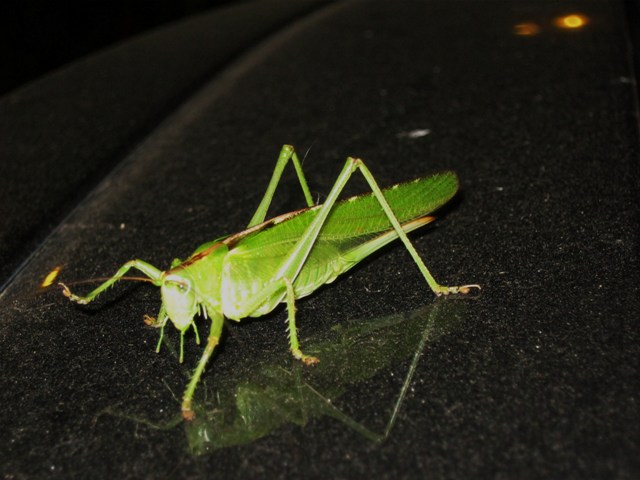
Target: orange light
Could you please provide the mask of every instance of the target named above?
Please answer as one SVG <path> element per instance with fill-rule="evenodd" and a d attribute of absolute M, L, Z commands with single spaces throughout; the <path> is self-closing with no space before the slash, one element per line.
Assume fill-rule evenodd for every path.
<path fill-rule="evenodd" d="M 513 27 L 513 31 L 515 35 L 524 36 L 531 36 L 536 35 L 540 32 L 540 28 L 538 24 L 531 22 L 527 22 L 523 23 L 517 24 Z"/>
<path fill-rule="evenodd" d="M 46 276 L 41 284 L 41 288 L 46 288 L 52 285 L 58 276 L 60 272 L 61 268 L 61 266 L 57 266 Z"/>
<path fill-rule="evenodd" d="M 557 17 L 554 21 L 554 23 L 557 27 L 565 29 L 578 29 L 583 27 L 588 24 L 588 19 L 585 15 L 579 14 L 570 14 L 565 16 Z"/>

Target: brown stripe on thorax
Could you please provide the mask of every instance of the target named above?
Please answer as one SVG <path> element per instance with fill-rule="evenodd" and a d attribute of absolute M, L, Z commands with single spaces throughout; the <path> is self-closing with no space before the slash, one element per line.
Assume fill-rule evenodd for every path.
<path fill-rule="evenodd" d="M 219 242 L 212 245 L 206 249 L 194 255 L 186 260 L 175 268 L 180 268 L 189 266 L 197 261 L 202 259 L 206 257 L 210 254 L 215 250 L 223 245 L 223 242 Z"/>

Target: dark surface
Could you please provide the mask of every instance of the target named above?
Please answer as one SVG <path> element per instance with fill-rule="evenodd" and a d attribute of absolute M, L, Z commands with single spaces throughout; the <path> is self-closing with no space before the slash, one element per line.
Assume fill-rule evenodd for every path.
<path fill-rule="evenodd" d="M 240 0 L 156 0 L 152 3 L 115 0 L 107 2 L 80 2 L 76 0 L 60 0 L 53 2 L 46 0 L 4 0 L 0 5 L 0 60 L 3 74 L 0 78 L 0 95 L 5 93 L 52 70 L 113 43 L 127 39 L 144 31 L 202 12 L 207 9 Z"/>
<path fill-rule="evenodd" d="M 302 19 L 236 60 L 124 156 L 125 147 L 112 151 L 125 159 L 42 244 L 0 299 L 2 398 L 0 465 L 7 478 L 94 476 L 188 478 L 209 474 L 223 477 L 442 478 L 636 478 L 638 474 L 638 311 L 638 114 L 625 13 L 621 2 L 382 2 L 341 2 Z M 408 255 L 397 244 L 297 305 L 302 338 L 312 345 L 329 334 L 347 352 L 352 330 L 424 316 L 426 347 L 404 343 L 399 332 L 361 337 L 388 339 L 399 358 L 377 356 L 390 347 L 382 343 L 362 360 L 363 346 L 335 365 L 376 364 L 372 372 L 336 368 L 334 385 L 317 386 L 315 371 L 299 370 L 286 354 L 283 309 L 261 320 L 231 325 L 196 397 L 214 417 L 229 396 L 240 403 L 260 398 L 246 378 L 259 371 L 264 389 L 295 372 L 343 413 L 373 431 L 382 432 L 415 352 L 423 353 L 389 439 L 379 446 L 353 427 L 307 404 L 310 413 L 283 421 L 256 441 L 192 456 L 191 427 L 155 429 L 140 420 L 170 421 L 179 408 L 177 401 L 198 351 L 189 337 L 186 366 L 179 365 L 168 348 L 154 355 L 157 333 L 140 322 L 144 313 L 155 314 L 160 303 L 157 290 L 145 284 L 121 284 L 88 308 L 73 307 L 55 289 L 41 294 L 36 286 L 53 266 L 62 265 L 64 281 L 110 275 L 125 261 L 138 256 L 164 269 L 173 257 L 186 257 L 198 244 L 245 227 L 259 200 L 282 143 L 294 143 L 303 154 L 313 144 L 304 166 L 314 194 L 326 195 L 348 154 L 364 158 L 382 186 L 450 167 L 461 175 L 463 192 L 432 228 L 412 237 L 437 279 L 448 284 L 479 282 L 484 289 L 478 298 L 436 303 Z M 303 205 L 291 173 L 272 206 L 274 214 Z M 568 31 L 554 27 L 553 18 L 579 10 L 591 20 L 583 29 Z M 275 415 L 295 397 L 295 387 L 283 400 L 258 404 Z M 538 25 L 537 35 L 516 36 L 514 26 L 528 22 Z M 108 140 L 117 119 L 104 117 L 101 124 Z M 88 143 L 84 157 L 100 150 L 100 144 Z M 71 170 L 83 155 L 65 157 Z M 414 139 L 408 132 L 424 129 L 431 133 Z M 433 336 L 429 321 L 445 325 Z M 365 190 L 359 178 L 348 193 Z M 246 410 L 240 424 L 252 424 Z M 35 108 L 23 115 L 42 116 Z M 166 331 L 175 346 L 176 333 Z"/>
<path fill-rule="evenodd" d="M 0 216 L 2 223 L 0 234 L 0 289 L 15 270 L 76 204 L 155 127 L 188 96 L 243 51 L 254 46 L 260 39 L 299 16 L 327 2 L 318 0 L 291 2 L 287 0 L 270 0 L 231 5 L 157 31 L 151 32 L 73 64 L 0 98 Z"/>

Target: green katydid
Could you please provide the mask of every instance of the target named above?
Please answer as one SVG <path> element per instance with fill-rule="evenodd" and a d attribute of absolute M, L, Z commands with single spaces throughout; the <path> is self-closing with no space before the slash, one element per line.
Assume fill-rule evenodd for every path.
<path fill-rule="evenodd" d="M 263 199 L 245 230 L 202 245 L 186 260 L 174 259 L 169 270 L 164 272 L 141 260 L 132 260 L 124 264 L 115 275 L 84 297 L 73 294 L 66 285 L 61 284 L 65 296 L 79 304 L 87 304 L 123 277 L 133 267 L 147 276 L 153 284 L 161 288 L 162 305 L 156 318 L 145 317 L 146 324 L 162 328 L 156 351 L 160 349 L 165 327 L 169 319 L 181 333 L 181 363 L 183 358 L 184 335 L 192 326 L 199 343 L 195 320 L 196 315 L 201 314 L 212 321 L 207 344 L 183 395 L 182 414 L 187 421 L 195 417 L 191 404 L 196 387 L 215 348 L 219 343 L 225 318 L 237 321 L 247 317 L 260 317 L 270 312 L 282 302 L 287 305 L 290 349 L 294 357 L 309 365 L 316 363 L 318 359 L 302 352 L 299 345 L 295 319 L 295 301 L 312 293 L 321 286 L 328 283 L 386 244 L 400 238 L 435 295 L 465 294 L 480 286 L 474 284 L 450 287 L 438 284 L 405 234 L 435 220 L 427 215 L 448 202 L 458 190 L 458 178 L 454 172 L 446 171 L 381 190 L 369 170 L 360 159 L 349 157 L 323 204 L 314 204 L 298 157 L 292 146 L 284 145 Z M 308 207 L 264 220 L 284 169 L 289 161 L 293 163 Z M 338 202 L 338 196 L 356 169 L 360 171 L 373 192 Z"/>

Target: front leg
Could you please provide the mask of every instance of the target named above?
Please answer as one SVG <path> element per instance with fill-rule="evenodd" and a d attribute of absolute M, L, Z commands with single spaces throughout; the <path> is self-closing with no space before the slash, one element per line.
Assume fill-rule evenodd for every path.
<path fill-rule="evenodd" d="M 63 290 L 63 294 L 72 301 L 81 304 L 87 304 L 94 300 L 99 295 L 119 280 L 132 268 L 138 269 L 148 277 L 150 282 L 157 286 L 161 286 L 161 277 L 163 272 L 151 265 L 141 260 L 131 260 L 123 265 L 116 273 L 115 275 L 84 297 L 73 294 L 67 286 L 63 283 L 59 283 Z"/>
<path fill-rule="evenodd" d="M 161 346 L 164 336 L 164 329 L 169 319 L 164 304 L 162 304 L 160 308 L 159 312 L 156 318 L 150 316 L 145 314 L 143 318 L 144 323 L 149 326 L 156 328 L 160 328 L 160 334 L 158 342 L 156 348 L 156 353 L 160 353 Z"/>

